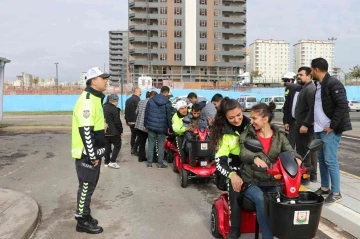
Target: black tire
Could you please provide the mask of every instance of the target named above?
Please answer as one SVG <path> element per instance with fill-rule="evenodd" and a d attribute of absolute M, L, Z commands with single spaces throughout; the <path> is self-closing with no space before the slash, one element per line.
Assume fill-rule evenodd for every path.
<path fill-rule="evenodd" d="M 360 110 L 356 110 L 356 112 L 360 112 Z"/>
<path fill-rule="evenodd" d="M 171 164 L 174 160 L 174 155 L 173 151 L 169 149 L 167 152 L 166 156 L 167 158 L 167 162 Z"/>
<path fill-rule="evenodd" d="M 181 172 L 180 183 L 181 181 L 181 187 L 186 188 L 188 185 L 188 173 L 187 171 L 183 169 Z"/>
<path fill-rule="evenodd" d="M 222 235 L 219 233 L 218 228 L 218 217 L 217 212 L 215 206 L 212 207 L 211 216 L 211 232 L 213 236 L 213 237 L 218 238 L 222 238 Z"/>

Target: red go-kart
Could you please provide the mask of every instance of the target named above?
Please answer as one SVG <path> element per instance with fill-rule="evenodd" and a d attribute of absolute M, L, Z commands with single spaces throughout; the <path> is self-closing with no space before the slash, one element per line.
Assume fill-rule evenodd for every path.
<path fill-rule="evenodd" d="M 270 227 L 274 236 L 278 238 L 289 239 L 307 239 L 314 238 L 318 227 L 324 198 L 312 192 L 299 192 L 302 176 L 309 170 L 302 166 L 298 166 L 293 153 L 289 152 L 282 152 L 279 156 L 276 162 L 269 168 L 260 168 L 255 165 L 250 166 L 255 171 L 266 172 L 277 179 L 281 188 L 281 192 L 275 193 L 264 193 L 264 201 L 265 211 L 270 223 Z M 229 224 L 230 212 L 228 206 L 228 197 L 226 192 L 213 202 L 211 217 L 211 230 L 214 237 L 219 238 L 221 237 L 226 238 L 229 232 Z M 256 209 L 254 203 L 241 194 L 238 201 L 242 210 L 242 224 L 240 228 L 241 233 L 255 233 L 255 238 L 258 238 L 258 234 L 259 230 L 256 218 Z M 262 153 L 268 157 L 264 152 L 261 143 L 257 140 L 246 140 L 244 144 L 246 148 L 253 152 L 257 152 Z M 323 143 L 320 139 L 315 139 L 308 146 L 309 150 L 304 158 L 307 156 L 310 151 L 317 151 L 322 147 Z"/>
<path fill-rule="evenodd" d="M 172 157 L 174 159 L 173 164 L 173 172 L 179 172 L 181 177 L 181 186 L 185 188 L 187 187 L 189 179 L 205 179 L 209 180 L 214 177 L 216 170 L 216 166 L 213 161 L 214 157 L 213 153 L 210 149 L 210 141 L 207 139 L 210 133 L 210 130 L 206 128 L 202 129 L 198 128 L 193 131 L 197 136 L 197 140 L 191 142 L 192 146 L 193 153 L 196 158 L 196 166 L 191 166 L 189 163 L 189 156 L 186 157 L 186 163 L 182 163 L 177 147 L 170 141 L 167 140 L 165 144 L 165 148 L 167 152 L 167 160 L 169 163 L 169 157 Z"/>

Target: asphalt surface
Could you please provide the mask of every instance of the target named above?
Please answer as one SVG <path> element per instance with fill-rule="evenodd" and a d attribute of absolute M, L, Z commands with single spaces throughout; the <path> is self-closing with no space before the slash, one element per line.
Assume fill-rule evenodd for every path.
<path fill-rule="evenodd" d="M 74 238 L 78 239 L 99 238 L 127 238 L 136 239 L 145 238 L 149 239 L 156 238 L 172 239 L 183 238 L 213 238 L 210 232 L 210 214 L 212 202 L 220 193 L 212 182 L 208 183 L 192 183 L 185 189 L 180 187 L 179 175 L 173 173 L 171 169 L 159 170 L 155 167 L 147 170 L 144 163 L 138 163 L 136 157 L 130 155 L 129 138 L 128 132 L 125 132 L 122 149 L 118 158 L 121 167 L 119 170 L 102 167 L 99 184 L 93 196 L 92 207 L 92 214 L 100 221 L 100 225 L 104 227 L 104 233 L 100 235 L 81 234 L 76 232 L 74 216 L 76 201 L 77 181 L 74 162 L 70 154 L 70 134 L 68 130 L 64 131 L 57 130 L 53 132 L 45 131 L 38 131 L 31 133 L 25 133 L 21 132 L 0 132 L 0 188 L 7 188 L 23 192 L 36 200 L 41 208 L 41 221 L 32 238 L 41 239 Z M 321 222 L 316 239 L 339 238 L 352 238 L 342 232 L 338 232 L 334 226 L 326 222 Z M 247 239 L 254 238 L 253 234 L 245 234 L 241 238 Z"/>

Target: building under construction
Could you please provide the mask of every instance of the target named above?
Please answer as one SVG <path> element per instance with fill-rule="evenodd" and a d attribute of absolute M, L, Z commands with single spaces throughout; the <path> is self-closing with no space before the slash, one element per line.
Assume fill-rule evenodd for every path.
<path fill-rule="evenodd" d="M 245 60 L 246 52 L 246 0 L 129 0 L 129 44 L 128 75 L 132 83 L 137 83 L 137 78 L 142 75 L 151 76 L 155 83 L 161 84 L 166 80 L 174 82 L 230 81 L 235 80 L 240 70 L 245 71 L 246 64 Z"/>

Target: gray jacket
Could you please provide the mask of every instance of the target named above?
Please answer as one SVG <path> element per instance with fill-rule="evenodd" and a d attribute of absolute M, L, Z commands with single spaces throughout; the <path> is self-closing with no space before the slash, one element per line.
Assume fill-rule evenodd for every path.
<path fill-rule="evenodd" d="M 147 99 L 143 100 L 140 101 L 136 110 L 137 117 L 136 119 L 135 128 L 142 131 L 145 131 L 144 123 L 145 113 L 146 106 L 149 99 L 148 97 Z"/>
<path fill-rule="evenodd" d="M 295 115 L 296 123 L 295 123 L 297 127 L 305 126 L 309 128 L 313 128 L 314 118 L 314 100 L 316 87 L 312 80 L 311 82 L 310 82 L 304 85 L 303 86 L 301 91 L 299 93 L 295 109 Z"/>
<path fill-rule="evenodd" d="M 214 120 L 215 116 L 217 112 L 217 111 L 215 107 L 211 102 L 206 100 L 206 99 L 202 97 L 198 97 L 197 102 L 199 104 L 200 104 L 202 110 L 201 111 L 201 116 L 205 117 L 206 119 L 210 117 L 210 118 Z"/>

